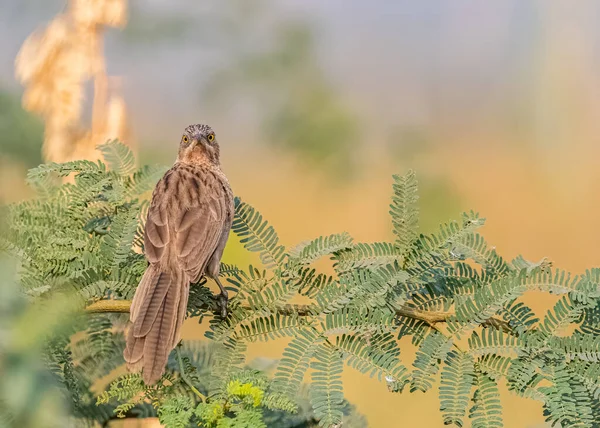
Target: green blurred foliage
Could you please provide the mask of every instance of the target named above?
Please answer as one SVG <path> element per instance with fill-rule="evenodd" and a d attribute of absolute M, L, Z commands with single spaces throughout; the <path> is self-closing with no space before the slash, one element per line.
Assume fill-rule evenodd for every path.
<path fill-rule="evenodd" d="M 15 262 L 3 255 L 0 259 L 0 414 L 0 427 L 38 428 L 63 427 L 68 425 L 63 398 L 51 374 L 43 364 L 42 353 L 45 339 L 64 329 L 68 322 L 70 305 L 68 296 L 64 296 L 35 303 L 27 301 L 20 292 L 15 281 Z"/>
<path fill-rule="evenodd" d="M 446 179 L 423 175 L 419 180 L 420 192 L 420 204 L 423 208 L 422 213 L 420 218 L 421 230 L 426 233 L 431 233 L 437 230 L 440 224 L 453 213 L 458 212 L 464 209 L 456 190 Z"/>
<path fill-rule="evenodd" d="M 226 42 L 220 47 L 225 53 L 227 65 L 217 71 L 205 86 L 204 95 L 215 107 L 235 98 L 248 101 L 258 113 L 262 139 L 269 145 L 294 151 L 310 162 L 332 166 L 337 173 L 352 173 L 354 149 L 360 141 L 360 134 L 356 116 L 341 98 L 330 78 L 320 66 L 317 50 L 315 30 L 309 21 L 299 18 L 292 20 L 272 13 L 266 2 L 255 1 L 246 3 L 237 2 L 238 7 L 230 10 L 230 14 L 224 17 L 212 36 Z"/>
<path fill-rule="evenodd" d="M 0 88 L 0 156 L 5 155 L 12 159 L 20 162 L 30 168 L 42 162 L 41 151 L 43 140 L 43 125 L 41 120 L 23 109 L 21 105 L 19 96 L 4 89 Z"/>
<path fill-rule="evenodd" d="M 292 151 L 308 162 L 331 167 L 338 175 L 347 176 L 353 172 L 356 148 L 360 140 L 357 118 L 338 92 L 333 81 L 322 68 L 318 56 L 315 27 L 308 17 L 290 16 L 281 5 L 269 0 L 237 0 L 212 4 L 208 7 L 187 8 L 185 4 L 178 2 L 168 9 L 160 6 L 148 7 L 142 2 L 133 0 L 130 4 L 130 22 L 117 39 L 139 50 L 155 49 L 158 43 L 196 52 L 203 59 L 197 62 L 192 55 L 184 59 L 186 69 L 203 68 L 190 74 L 199 77 L 194 83 L 199 87 L 203 104 L 210 105 L 211 111 L 220 110 L 223 115 L 232 110 L 232 105 L 244 105 L 252 110 L 252 121 L 258 124 L 258 140 L 272 147 Z M 215 70 L 206 70 L 212 65 Z"/>
<path fill-rule="evenodd" d="M 457 212 L 466 209 L 462 204 L 460 195 L 446 177 L 434 174 L 426 163 L 432 158 L 435 148 L 435 143 L 425 128 L 413 126 L 393 128 L 386 141 L 387 151 L 396 163 L 403 165 L 408 165 L 412 170 L 419 170 L 420 204 L 423 208 L 420 220 L 422 231 L 429 233 L 434 232 L 440 224 Z"/>
<path fill-rule="evenodd" d="M 412 161 L 416 160 L 425 155 L 434 148 L 435 144 L 433 143 L 432 139 L 428 134 L 426 129 L 422 127 L 410 126 L 396 127 L 392 129 L 389 136 L 386 141 L 388 152 L 395 158 L 401 161 L 405 161 L 408 159 Z"/>
<path fill-rule="evenodd" d="M 160 14 L 153 12 L 148 8 L 146 2 L 133 0 L 128 3 L 129 11 L 129 20 L 126 26 L 120 34 L 119 41 L 136 45 L 145 45 L 159 43 L 163 43 L 180 42 L 184 39 L 193 36 L 192 31 L 197 30 L 198 26 L 192 25 L 194 21 L 190 15 L 178 13 L 169 9 L 165 10 L 161 10 Z"/>

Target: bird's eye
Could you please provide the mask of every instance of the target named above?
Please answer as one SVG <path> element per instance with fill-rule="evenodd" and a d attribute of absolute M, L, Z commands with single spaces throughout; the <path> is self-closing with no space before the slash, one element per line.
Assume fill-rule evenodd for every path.
<path fill-rule="evenodd" d="M 209 134 L 207 138 L 209 142 L 213 142 L 215 138 L 214 134 Z"/>
<path fill-rule="evenodd" d="M 187 144 L 189 140 L 188 136 L 186 135 L 185 135 L 182 137 L 182 141 Z"/>

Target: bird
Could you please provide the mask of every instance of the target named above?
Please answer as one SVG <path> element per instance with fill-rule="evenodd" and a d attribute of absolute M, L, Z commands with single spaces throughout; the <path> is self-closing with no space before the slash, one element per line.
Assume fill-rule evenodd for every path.
<path fill-rule="evenodd" d="M 144 231 L 144 254 L 149 264 L 136 289 L 130 310 L 130 323 L 123 355 L 130 371 L 141 372 L 145 385 L 155 384 L 162 376 L 170 353 L 179 343 L 181 329 L 186 313 L 190 286 L 204 276 L 214 279 L 220 289 L 218 297 L 221 317 L 226 318 L 227 314 L 228 293 L 219 280 L 220 261 L 227 242 L 234 215 L 234 198 L 229 182 L 220 166 L 220 148 L 214 131 L 209 125 L 196 124 L 186 127 L 180 140 L 177 160 L 158 182 L 153 192 Z"/>

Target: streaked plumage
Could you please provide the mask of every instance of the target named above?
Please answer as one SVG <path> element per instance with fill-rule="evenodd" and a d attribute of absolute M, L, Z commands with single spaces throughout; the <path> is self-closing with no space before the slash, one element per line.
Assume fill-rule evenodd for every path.
<path fill-rule="evenodd" d="M 158 183 L 153 193 L 145 228 L 144 250 L 149 265 L 138 286 L 131 306 L 130 319 L 132 324 L 129 329 L 124 357 L 132 371 L 142 369 L 145 384 L 154 384 L 162 375 L 170 352 L 180 340 L 180 328 L 185 318 L 190 284 L 199 280 L 203 274 L 216 280 L 221 290 L 222 316 L 226 316 L 227 294 L 218 279 L 220 260 L 228 237 L 234 214 L 233 195 L 227 179 L 220 168 L 218 143 L 211 128 L 205 125 L 191 125 L 186 129 L 182 138 L 177 161 Z"/>

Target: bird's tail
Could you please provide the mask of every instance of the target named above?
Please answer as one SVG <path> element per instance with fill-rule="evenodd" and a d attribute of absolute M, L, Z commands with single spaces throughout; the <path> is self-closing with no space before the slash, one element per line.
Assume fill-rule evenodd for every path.
<path fill-rule="evenodd" d="M 163 271 L 158 266 L 150 265 L 143 276 L 138 286 L 131 306 L 130 315 L 131 324 L 127 335 L 124 357 L 129 369 L 133 371 L 138 371 L 142 370 L 144 382 L 149 385 L 153 384 L 163 375 L 170 351 L 176 346 L 180 339 L 180 329 L 185 317 L 189 292 L 189 280 L 185 274 Z"/>

